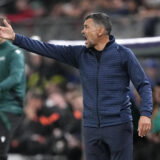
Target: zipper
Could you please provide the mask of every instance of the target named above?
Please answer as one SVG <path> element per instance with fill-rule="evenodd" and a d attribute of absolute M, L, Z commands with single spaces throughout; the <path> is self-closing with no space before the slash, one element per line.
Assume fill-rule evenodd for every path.
<path fill-rule="evenodd" d="M 100 120 L 98 108 L 99 108 L 98 104 L 99 90 L 99 85 L 98 84 L 99 80 L 98 80 L 100 65 L 100 60 L 101 56 L 99 59 L 99 61 L 97 57 L 96 56 L 97 60 L 97 69 L 96 82 L 97 96 L 96 94 L 97 99 L 96 103 L 96 107 L 98 122 L 98 127 L 100 127 Z M 97 54 L 101 54 L 103 53 L 99 53 Z"/>

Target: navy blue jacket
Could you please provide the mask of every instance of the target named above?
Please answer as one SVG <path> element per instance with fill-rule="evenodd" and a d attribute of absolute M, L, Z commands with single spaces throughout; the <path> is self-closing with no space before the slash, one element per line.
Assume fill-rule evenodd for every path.
<path fill-rule="evenodd" d="M 84 114 L 83 112 L 84 122 L 84 126 L 96 127 L 100 127 L 119 124 L 127 122 L 132 120 L 131 112 L 130 107 L 130 99 L 128 95 L 129 89 L 129 84 L 131 80 L 142 98 L 141 115 L 151 117 L 152 109 L 152 94 L 151 87 L 147 78 L 143 70 L 140 65 L 135 56 L 130 49 L 116 43 L 114 37 L 110 35 L 110 42 L 106 46 L 102 52 L 101 58 L 98 63 L 94 50 L 89 49 L 84 46 L 63 46 L 46 43 L 35 40 L 31 40 L 30 38 L 17 34 L 13 43 L 20 47 L 44 56 L 52 58 L 64 63 L 71 65 L 79 69 L 82 84 L 83 92 Z"/>

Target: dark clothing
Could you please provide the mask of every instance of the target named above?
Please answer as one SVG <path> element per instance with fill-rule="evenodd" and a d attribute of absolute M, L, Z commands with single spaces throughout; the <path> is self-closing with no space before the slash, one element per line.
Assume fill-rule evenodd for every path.
<path fill-rule="evenodd" d="M 5 125 L 1 120 L 0 123 L 0 160 L 1 160 L 1 156 L 2 157 L 5 159 L 6 156 L 7 158 L 8 149 L 9 151 L 10 142 L 14 132 L 21 120 L 21 115 L 17 114 L 9 113 L 4 114 L 6 115 L 9 120 L 11 124 L 11 126 L 10 133 L 7 129 Z"/>
<path fill-rule="evenodd" d="M 84 127 L 84 139 L 85 147 L 86 147 L 84 151 L 85 151 L 87 160 L 132 160 L 133 158 L 133 127 L 131 122 L 127 123 L 125 123 L 120 125 L 110 126 L 100 128 L 90 127 Z"/>
<path fill-rule="evenodd" d="M 131 50 L 123 46 L 116 43 L 114 37 L 110 35 L 110 41 L 104 49 L 98 63 L 94 50 L 89 49 L 84 46 L 65 46 L 55 45 L 31 39 L 21 35 L 17 34 L 13 43 L 23 48 L 43 56 L 49 57 L 68 64 L 72 65 L 80 70 L 81 79 L 83 90 L 84 114 L 83 113 L 84 122 L 84 126 L 93 127 L 101 126 L 99 127 L 110 126 L 125 123 L 131 121 L 132 119 L 130 107 L 130 99 L 128 95 L 129 89 L 129 85 L 131 79 L 142 98 L 141 115 L 150 117 L 152 110 L 152 96 L 151 87 L 147 78 L 142 68 L 134 55 Z"/>

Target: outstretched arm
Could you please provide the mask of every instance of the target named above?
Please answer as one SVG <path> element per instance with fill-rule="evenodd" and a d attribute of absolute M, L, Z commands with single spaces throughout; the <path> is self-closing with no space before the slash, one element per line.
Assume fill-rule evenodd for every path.
<path fill-rule="evenodd" d="M 64 46 L 51 44 L 35 40 L 32 39 L 28 37 L 18 34 L 16 34 L 9 23 L 4 19 L 4 21 L 3 21 L 5 26 L 0 26 L 0 38 L 6 39 L 8 40 L 12 40 L 14 44 L 22 48 L 37 54 L 47 57 L 55 59 L 59 61 L 73 66 L 77 68 L 78 68 L 79 64 L 79 56 L 81 52 L 84 48 L 83 46 Z"/>

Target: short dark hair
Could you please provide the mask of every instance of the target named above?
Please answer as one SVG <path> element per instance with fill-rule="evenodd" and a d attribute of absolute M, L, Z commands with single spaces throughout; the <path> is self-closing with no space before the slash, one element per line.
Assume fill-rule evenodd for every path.
<path fill-rule="evenodd" d="M 96 24 L 100 24 L 104 26 L 106 31 L 108 35 L 110 35 L 112 28 L 112 24 L 109 16 L 105 13 L 98 12 L 96 13 L 91 13 L 87 15 L 84 19 L 85 20 L 89 19 L 89 18 L 93 19 Z"/>

